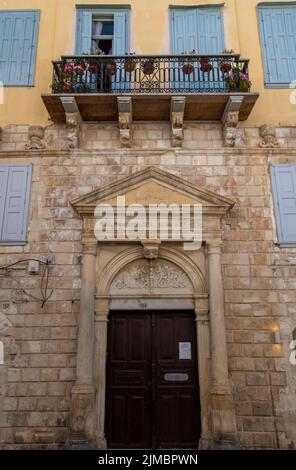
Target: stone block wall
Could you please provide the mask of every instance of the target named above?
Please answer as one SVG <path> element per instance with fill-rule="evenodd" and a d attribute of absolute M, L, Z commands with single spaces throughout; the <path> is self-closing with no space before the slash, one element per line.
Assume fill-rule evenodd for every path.
<path fill-rule="evenodd" d="M 234 198 L 238 203 L 223 222 L 223 271 L 229 362 L 237 413 L 237 423 L 241 445 L 246 448 L 293 448 L 296 444 L 296 381 L 295 368 L 289 361 L 291 334 L 296 325 L 296 248 L 282 249 L 277 246 L 269 172 L 269 165 L 273 163 L 296 163 L 296 149 L 283 148 L 270 150 L 255 148 L 259 139 L 259 130 L 249 130 L 255 145 L 245 148 L 223 149 L 220 125 L 186 125 L 184 150 L 171 149 L 168 124 L 140 124 L 134 130 L 134 148 L 120 149 L 118 130 L 114 125 L 99 126 L 90 124 L 84 128 L 84 150 L 58 150 L 25 151 L 18 147 L 6 149 L 5 145 L 19 145 L 25 143 L 26 127 L 4 129 L 0 164 L 13 163 L 33 163 L 33 168 L 28 235 L 28 243 L 24 246 L 0 246 L 0 266 L 29 258 L 45 259 L 49 254 L 53 257 L 48 286 L 54 292 L 42 309 L 39 298 L 42 271 L 37 275 L 28 275 L 26 262 L 7 272 L 0 268 L 0 339 L 5 344 L 5 365 L 0 367 L 0 448 L 54 448 L 62 446 L 67 437 L 69 421 L 70 397 L 76 365 L 77 330 L 77 315 L 79 308 L 81 256 L 81 221 L 68 202 L 73 198 L 149 166 L 155 166 L 181 177 L 200 187 Z M 273 344 L 273 328 L 280 328 L 281 346 Z M 64 129 L 55 134 L 54 128 L 48 128 L 53 140 L 62 139 Z M 18 143 L 12 139 L 22 135 L 22 141 Z M 201 144 L 204 148 L 194 147 Z"/>

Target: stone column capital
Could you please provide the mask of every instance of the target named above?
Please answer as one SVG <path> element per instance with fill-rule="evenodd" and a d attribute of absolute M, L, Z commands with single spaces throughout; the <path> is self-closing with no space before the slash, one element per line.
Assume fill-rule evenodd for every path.
<path fill-rule="evenodd" d="M 96 240 L 86 240 L 82 241 L 82 249 L 83 255 L 91 255 L 96 256 L 97 254 L 97 245 L 98 245 Z"/>
<path fill-rule="evenodd" d="M 222 240 L 208 240 L 206 246 L 207 244 L 208 254 L 209 256 L 214 254 L 221 255 L 222 251 Z"/>

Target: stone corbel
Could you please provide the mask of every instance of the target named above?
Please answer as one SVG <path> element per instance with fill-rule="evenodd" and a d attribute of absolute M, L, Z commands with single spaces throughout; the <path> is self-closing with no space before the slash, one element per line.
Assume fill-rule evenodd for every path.
<path fill-rule="evenodd" d="M 159 254 L 160 241 L 158 240 L 145 240 L 141 241 L 144 251 L 144 257 L 149 260 L 154 260 L 158 258 Z"/>
<path fill-rule="evenodd" d="M 45 149 L 44 138 L 44 128 L 41 126 L 29 126 L 28 142 L 25 147 L 26 150 L 38 150 Z"/>
<path fill-rule="evenodd" d="M 171 139 L 173 147 L 182 147 L 184 136 L 183 126 L 186 97 L 181 96 L 177 96 L 171 98 Z"/>
<path fill-rule="evenodd" d="M 222 127 L 223 131 L 224 143 L 225 147 L 235 147 L 238 134 L 239 113 L 244 97 L 240 96 L 230 96 L 227 103 L 222 119 Z"/>
<path fill-rule="evenodd" d="M 66 118 L 67 140 L 67 145 L 69 149 L 79 148 L 80 140 L 79 136 L 80 132 L 82 119 L 77 105 L 75 97 L 61 97 L 61 101 L 64 109 Z"/>
<path fill-rule="evenodd" d="M 259 143 L 259 147 L 262 148 L 279 148 L 280 146 L 276 136 L 276 130 L 275 126 L 266 124 L 260 127 L 261 142 Z"/>
<path fill-rule="evenodd" d="M 132 97 L 117 97 L 118 109 L 118 113 L 120 137 L 121 144 L 125 147 L 130 147 L 132 142 L 132 124 L 133 120 L 132 105 Z"/>

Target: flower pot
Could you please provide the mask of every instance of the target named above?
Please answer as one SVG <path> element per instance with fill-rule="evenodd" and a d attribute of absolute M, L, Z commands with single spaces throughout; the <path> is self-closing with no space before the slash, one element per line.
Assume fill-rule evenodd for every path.
<path fill-rule="evenodd" d="M 70 64 L 66 64 L 64 67 L 64 73 L 70 74 L 73 73 L 73 66 Z"/>
<path fill-rule="evenodd" d="M 93 63 L 89 65 L 89 69 L 91 73 L 97 73 L 98 68 L 98 64 L 94 63 Z"/>
<path fill-rule="evenodd" d="M 71 93 L 73 90 L 73 85 L 69 83 L 65 83 L 62 88 L 62 91 L 65 93 Z"/>
<path fill-rule="evenodd" d="M 125 62 L 124 67 L 125 71 L 129 73 L 131 73 L 135 70 L 136 66 L 136 64 L 134 60 L 128 59 Z"/>
<path fill-rule="evenodd" d="M 206 73 L 210 72 L 213 68 L 213 67 L 209 62 L 207 59 L 201 59 L 200 62 L 200 68 L 202 72 Z"/>
<path fill-rule="evenodd" d="M 145 75 L 150 75 L 154 72 L 155 68 L 153 61 L 148 61 L 144 63 L 142 69 L 143 67 L 143 71 Z"/>
<path fill-rule="evenodd" d="M 182 66 L 182 70 L 184 74 L 185 75 L 189 75 L 193 72 L 194 68 L 192 64 L 190 63 L 186 63 Z"/>
<path fill-rule="evenodd" d="M 109 61 L 111 62 L 107 62 L 105 67 L 106 69 L 107 74 L 110 75 L 115 75 L 116 73 L 116 63 L 113 61 Z"/>
<path fill-rule="evenodd" d="M 83 74 L 85 70 L 85 65 L 82 63 L 78 63 L 77 65 L 76 63 L 75 70 L 77 74 Z"/>
<path fill-rule="evenodd" d="M 230 71 L 232 67 L 232 65 L 231 64 L 226 62 L 222 62 L 220 65 L 220 69 L 222 73 L 226 73 L 230 72 Z"/>

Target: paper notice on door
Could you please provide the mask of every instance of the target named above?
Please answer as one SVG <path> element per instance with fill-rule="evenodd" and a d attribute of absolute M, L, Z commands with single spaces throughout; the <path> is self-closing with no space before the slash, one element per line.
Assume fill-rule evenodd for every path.
<path fill-rule="evenodd" d="M 179 359 L 182 360 L 190 360 L 192 359 L 191 348 L 191 343 L 189 342 L 179 342 Z"/>

